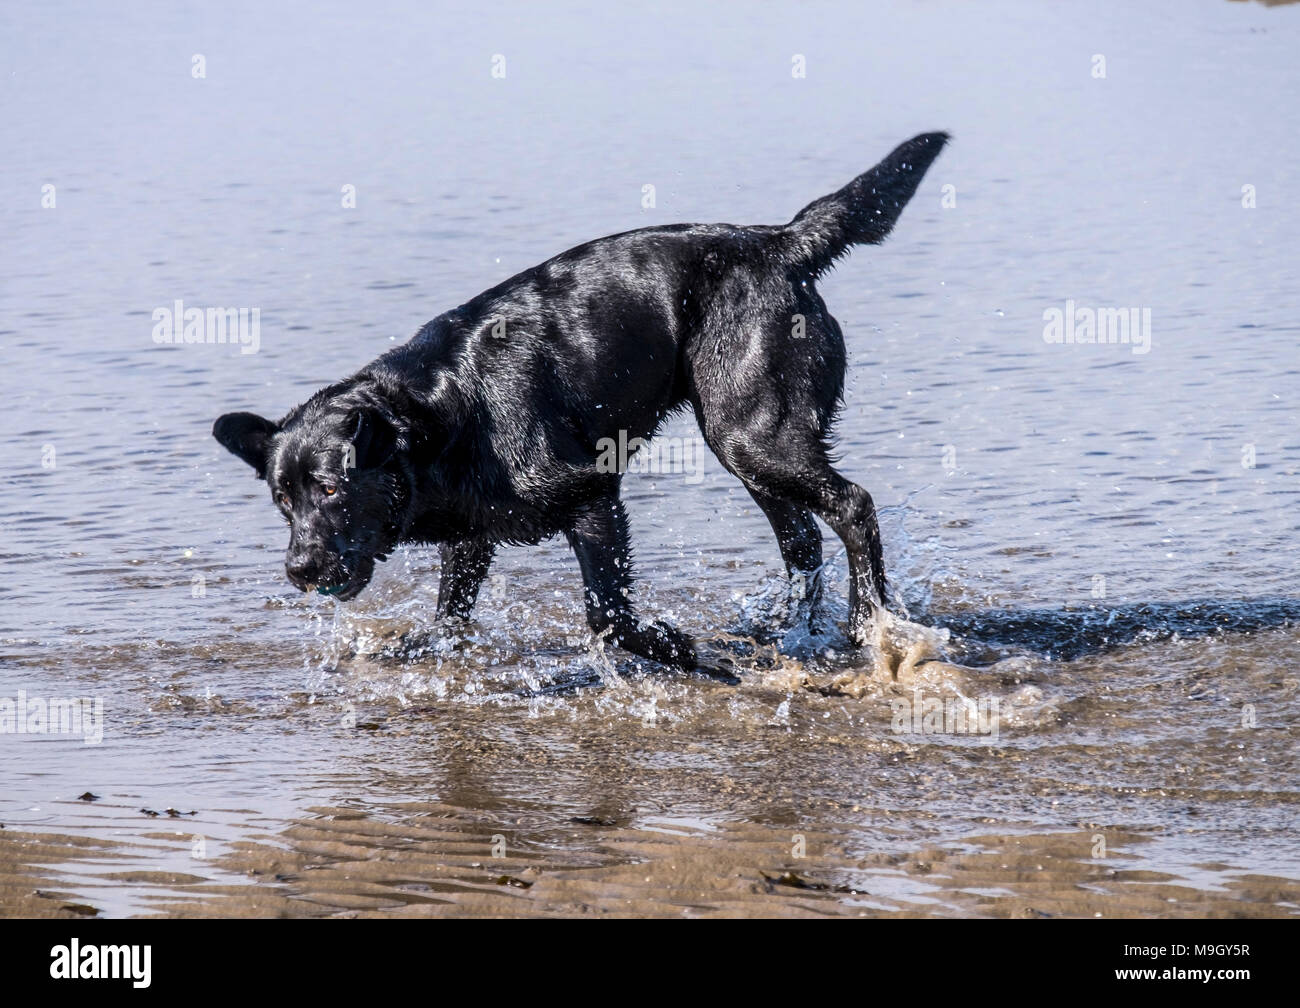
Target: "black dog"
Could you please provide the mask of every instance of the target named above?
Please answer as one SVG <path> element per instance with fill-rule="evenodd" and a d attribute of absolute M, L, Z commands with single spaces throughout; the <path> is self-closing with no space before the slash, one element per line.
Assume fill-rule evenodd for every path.
<path fill-rule="evenodd" d="M 663 623 L 639 623 L 629 600 L 632 572 L 627 518 L 619 497 L 621 474 L 597 463 L 601 444 L 651 438 L 666 414 L 689 403 L 715 456 L 743 483 L 769 519 L 791 579 L 804 577 L 815 601 L 823 549 L 816 514 L 844 541 L 850 566 L 850 638 L 863 644 L 876 606 L 886 602 L 886 578 L 872 498 L 828 462 L 830 427 L 841 404 L 846 355 L 842 332 L 815 288 L 815 280 L 854 244 L 883 242 L 948 138 L 944 133 L 918 135 L 839 191 L 812 203 L 781 226 L 675 225 L 627 232 L 580 245 L 506 281 L 426 324 L 414 337 L 343 382 L 324 389 L 276 423 L 250 413 L 225 414 L 214 424 L 215 439 L 266 478 L 276 504 L 292 527 L 285 568 L 291 583 L 350 601 L 368 585 L 376 562 L 402 542 L 438 543 L 442 560 L 438 616 L 468 617 L 498 543 L 534 543 L 562 531 L 576 553 L 584 579 L 588 624 L 631 653 L 685 668 L 705 667 L 690 636 Z"/>

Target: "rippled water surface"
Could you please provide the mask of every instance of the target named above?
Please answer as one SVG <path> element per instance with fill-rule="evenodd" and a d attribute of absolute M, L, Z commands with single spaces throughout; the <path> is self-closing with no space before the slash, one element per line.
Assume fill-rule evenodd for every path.
<path fill-rule="evenodd" d="M 0 481 L 0 699 L 87 697 L 103 702 L 103 739 L 0 732 L 0 912 L 7 914 L 236 914 L 445 913 L 1175 915 L 1300 913 L 1297 507 L 1300 496 L 1297 139 L 1289 109 L 1300 82 L 1300 7 L 1200 1 L 1138 5 L 930 4 L 619 8 L 444 10 L 435 5 L 13 7 L 0 11 L 3 112 Z M 413 334 L 423 321 L 562 249 L 602 234 L 675 221 L 779 222 L 872 164 L 902 139 L 929 128 L 955 134 L 885 247 L 856 250 L 820 287 L 850 346 L 847 404 L 838 430 L 841 468 L 882 504 L 886 561 L 904 607 L 876 654 L 846 648 L 843 555 L 833 558 L 823 633 L 785 625 L 782 571 L 773 536 L 742 487 L 708 455 L 699 473 L 631 473 L 625 483 L 641 571 L 640 608 L 736 651 L 744 682 L 735 688 L 650 668 L 588 637 L 575 562 L 562 541 L 502 552 L 472 624 L 455 633 L 433 627 L 437 551 L 401 549 L 352 605 L 297 594 L 283 578 L 284 529 L 262 486 L 209 436 L 214 417 L 239 408 L 275 415 Z M 260 308 L 260 347 L 154 344 L 152 313 L 174 303 Z M 1079 306 L 1150 309 L 1150 347 L 1045 343 L 1044 312 Z M 898 713 L 926 700 L 970 702 L 996 714 L 996 732 L 935 731 Z M 681 418 L 663 436 L 693 436 Z"/>

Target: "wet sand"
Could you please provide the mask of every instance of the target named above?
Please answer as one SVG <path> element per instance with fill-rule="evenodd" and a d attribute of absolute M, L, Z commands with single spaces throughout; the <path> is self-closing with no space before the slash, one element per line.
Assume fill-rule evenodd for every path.
<path fill-rule="evenodd" d="M 220 872 L 245 877 L 239 885 L 214 879 L 201 868 L 190 874 L 149 870 L 148 855 L 135 848 L 58 835 L 14 834 L 0 839 L 0 897 L 7 916 L 79 918 L 98 916 L 93 887 L 69 894 L 35 866 L 94 861 L 102 868 L 101 885 L 134 885 L 159 891 L 142 917 L 400 917 L 447 916 L 532 917 L 757 917 L 1226 918 L 1300 916 L 1300 882 L 1211 863 L 1198 865 L 1197 879 L 1141 868 L 1144 835 L 1106 827 L 1104 833 L 1117 848 L 1104 858 L 1092 858 L 1098 826 L 1063 834 L 987 832 L 956 843 L 893 854 L 855 852 L 842 830 L 804 831 L 805 857 L 794 857 L 790 833 L 740 825 L 719 826 L 703 833 L 675 823 L 637 830 L 608 826 L 593 817 L 538 834 L 510 821 L 487 821 L 450 807 L 416 803 L 394 809 L 382 821 L 346 808 L 322 808 L 265 842 L 247 841 L 217 862 Z M 500 858 L 486 856 L 495 835 L 508 835 L 512 846 Z M 167 843 L 175 838 L 162 833 L 141 839 Z M 850 810 L 827 809 L 828 821 Z"/>
<path fill-rule="evenodd" d="M 580 916 L 680 916 L 1271 917 L 1300 915 L 1294 841 L 1297 678 L 1270 670 L 1238 677 L 1242 662 L 1295 644 L 1294 629 L 1149 645 L 1142 652 L 1155 669 L 1141 686 L 1123 653 L 1049 663 L 1025 653 L 976 667 L 937 657 L 931 649 L 961 650 L 934 629 L 899 621 L 883 636 L 881 659 L 868 669 L 821 651 L 798 659 L 760 648 L 746 660 L 742 687 L 606 667 L 602 684 L 526 697 L 491 691 L 481 666 L 483 642 L 460 641 L 434 680 L 422 656 L 375 657 L 377 622 L 350 626 L 354 648 L 330 673 L 335 696 L 299 695 L 275 711 L 240 710 L 218 699 L 176 698 L 168 718 L 199 732 L 296 735 L 313 755 L 278 754 L 288 799 L 245 765 L 236 771 L 261 782 L 246 807 L 230 806 L 229 781 L 205 798 L 226 798 L 224 807 L 203 807 L 204 793 L 183 779 L 230 768 L 230 756 L 219 752 L 207 768 L 182 749 L 188 766 L 165 789 L 62 797 L 35 812 L 75 830 L 50 833 L 9 824 L 0 834 L 0 908 L 15 916 Z M 996 735 L 942 732 L 898 714 L 900 702 L 944 695 L 1000 698 Z M 1124 696 L 1095 685 L 1108 663 L 1130 672 Z M 1241 696 L 1255 696 L 1262 710 L 1252 727 L 1238 723 Z M 1206 647 L 1221 652 L 1219 672 L 1204 672 Z M 334 803 L 310 804 L 303 791 L 336 794 Z M 1168 677 L 1171 666 L 1190 662 L 1196 674 Z M 410 643 L 409 631 L 390 625 L 388 637 Z M 423 792 L 445 795 L 440 801 L 402 799 Z M 167 793 L 174 804 L 140 805 Z"/>

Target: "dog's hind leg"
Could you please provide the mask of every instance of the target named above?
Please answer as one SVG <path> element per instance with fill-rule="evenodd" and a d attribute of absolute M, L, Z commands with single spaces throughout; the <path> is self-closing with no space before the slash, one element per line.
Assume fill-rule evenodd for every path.
<path fill-rule="evenodd" d="M 811 511 L 751 487 L 749 492 L 767 518 L 778 540 L 780 552 L 790 579 L 792 610 L 812 624 L 819 606 L 821 594 L 822 536 Z"/>
<path fill-rule="evenodd" d="M 475 603 L 482 583 L 486 576 L 495 552 L 495 544 L 478 540 L 452 544 L 440 543 L 441 570 L 436 614 L 439 619 L 450 618 L 468 619 Z"/>
<path fill-rule="evenodd" d="M 806 495 L 816 499 L 815 510 L 832 528 L 845 544 L 850 566 L 849 601 L 850 613 L 849 636 L 858 646 L 868 643 L 873 614 L 888 605 L 887 586 L 880 530 L 873 500 L 867 491 L 845 478 L 828 464 L 821 479 Z"/>
<path fill-rule="evenodd" d="M 772 497 L 793 508 L 809 510 L 824 520 L 844 543 L 850 566 L 849 596 L 850 614 L 848 633 L 854 644 L 863 645 L 870 639 L 872 618 L 877 608 L 886 605 L 887 589 L 880 534 L 874 504 L 869 494 L 836 471 L 827 459 L 825 447 L 815 435 L 797 436 L 788 431 L 776 438 L 755 437 L 752 429 L 743 436 L 724 439 L 705 435 L 721 462 L 744 482 L 751 493 Z"/>
<path fill-rule="evenodd" d="M 598 634 L 608 632 L 610 642 L 632 653 L 663 663 L 691 670 L 697 669 L 728 681 L 738 681 L 726 671 L 711 668 L 700 661 L 691 638 L 680 630 L 658 621 L 646 625 L 638 621 L 628 597 L 633 578 L 628 520 L 622 503 L 615 494 L 597 499 L 581 510 L 572 526 L 565 534 L 578 559 L 584 583 L 584 596 L 587 620 L 592 630 Z"/>
<path fill-rule="evenodd" d="M 855 644 L 862 645 L 869 641 L 872 622 L 876 609 L 886 604 L 887 588 L 880 533 L 874 503 L 867 491 L 846 479 L 826 462 L 820 471 L 792 477 L 761 473 L 758 485 L 768 492 L 810 508 L 830 526 L 845 545 L 850 567 L 849 592 L 849 637 Z"/>

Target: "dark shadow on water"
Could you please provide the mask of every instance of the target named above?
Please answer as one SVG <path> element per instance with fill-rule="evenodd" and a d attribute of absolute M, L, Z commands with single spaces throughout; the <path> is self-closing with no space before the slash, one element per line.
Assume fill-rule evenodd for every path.
<path fill-rule="evenodd" d="M 1230 601 L 1207 599 L 1165 603 L 1142 603 L 1117 606 L 1096 605 L 1078 609 L 991 610 L 971 613 L 922 615 L 917 621 L 949 629 L 966 644 L 1029 649 L 1051 659 L 1070 660 L 1086 655 L 1103 653 L 1133 643 L 1151 643 L 1177 638 L 1200 638 L 1300 625 L 1300 599 L 1277 597 Z"/>

